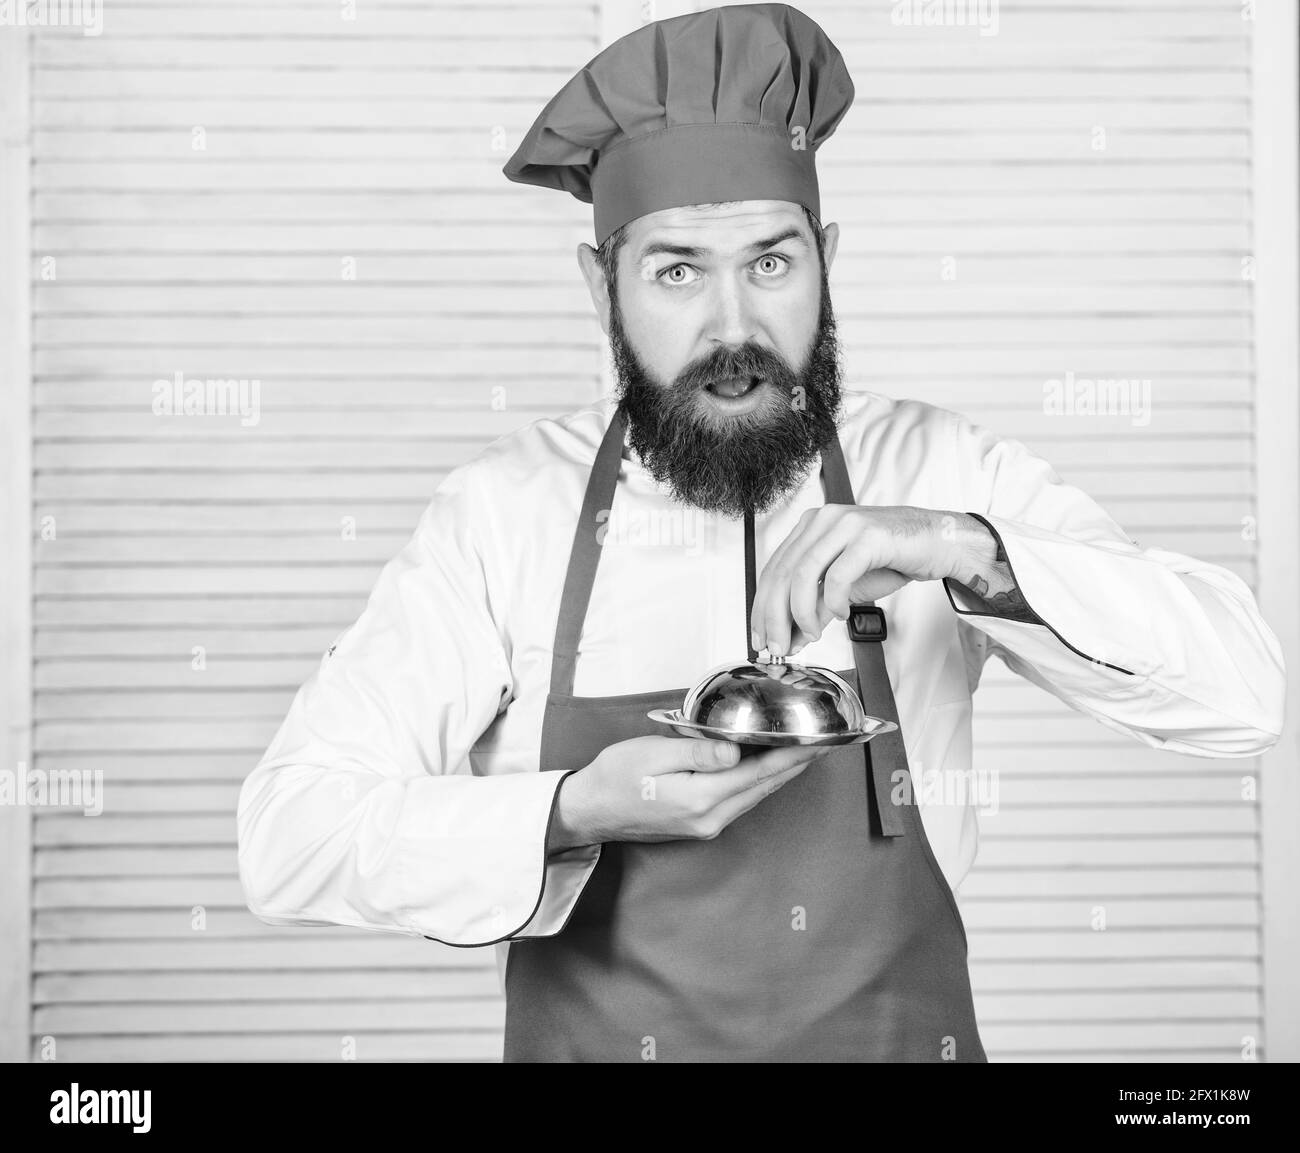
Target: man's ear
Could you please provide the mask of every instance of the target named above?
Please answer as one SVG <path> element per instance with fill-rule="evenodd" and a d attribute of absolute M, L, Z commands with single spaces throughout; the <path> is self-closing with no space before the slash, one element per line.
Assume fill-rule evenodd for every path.
<path fill-rule="evenodd" d="M 595 248 L 585 243 L 580 243 L 577 248 L 577 256 L 580 269 L 586 283 L 603 332 L 609 334 L 610 304 L 608 286 Z"/>
<path fill-rule="evenodd" d="M 837 223 L 833 222 L 826 225 L 823 230 L 824 240 L 824 258 L 828 275 L 832 267 L 837 248 L 839 232 Z"/>

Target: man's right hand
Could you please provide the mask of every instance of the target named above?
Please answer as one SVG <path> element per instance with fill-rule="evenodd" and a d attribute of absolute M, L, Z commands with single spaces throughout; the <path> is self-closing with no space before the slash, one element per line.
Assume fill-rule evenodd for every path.
<path fill-rule="evenodd" d="M 742 757 L 740 747 L 733 742 L 647 735 L 610 745 L 588 766 L 566 777 L 561 785 L 547 843 L 548 853 L 608 841 L 657 842 L 684 839 L 712 840 L 735 819 L 794 778 L 830 749 L 804 746 L 773 748 Z"/>

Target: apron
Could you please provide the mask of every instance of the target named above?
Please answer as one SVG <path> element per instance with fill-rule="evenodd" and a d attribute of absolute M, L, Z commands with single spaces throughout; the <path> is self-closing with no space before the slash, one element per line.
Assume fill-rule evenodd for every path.
<path fill-rule="evenodd" d="M 863 744 L 836 748 L 708 841 L 607 842 L 565 926 L 555 936 L 511 940 L 506 967 L 505 1061 L 984 1061 L 967 970 L 967 939 L 956 902 L 931 850 L 916 805 L 890 803 L 891 777 L 906 783 L 907 765 L 900 729 Z M 616 696 L 572 696 L 578 648 L 599 558 L 598 530 L 616 492 L 624 438 L 623 413 L 616 412 L 595 459 L 575 536 L 559 612 L 541 740 L 540 770 L 581 769 L 612 743 L 667 732 L 646 716 L 648 709 L 681 707 L 689 686 Z M 884 611 L 868 603 L 853 607 L 848 623 L 856 667 L 840 674 L 857 686 L 868 714 L 898 722 L 884 661 Z M 822 452 L 822 479 L 828 503 L 855 503 L 838 440 Z M 746 648 L 754 586 L 753 523 L 746 517 Z"/>

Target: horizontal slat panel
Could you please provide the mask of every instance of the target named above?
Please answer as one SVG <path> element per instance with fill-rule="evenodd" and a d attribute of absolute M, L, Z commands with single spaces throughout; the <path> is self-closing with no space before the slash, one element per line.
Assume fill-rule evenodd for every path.
<path fill-rule="evenodd" d="M 1194 1020 L 1258 1020 L 1262 1012 L 1262 997 L 1257 990 L 1197 990 L 1181 989 L 1164 992 L 1127 992 L 1108 990 L 1076 994 L 1048 993 L 1010 994 L 986 994 L 977 998 L 976 1005 L 981 1031 L 1009 1023 L 1035 1024 L 1045 1020 L 1071 1023 L 1072 1028 L 1100 1019 L 1125 1020 L 1157 1020 L 1175 1022 Z"/>
<path fill-rule="evenodd" d="M 136 189 L 197 191 L 211 186 L 254 185 L 259 188 L 366 189 L 387 190 L 424 188 L 430 191 L 500 186 L 504 154 L 491 157 L 443 162 L 376 159 L 354 165 L 333 161 L 286 163 L 186 157 L 195 163 L 140 160 L 136 162 L 40 160 L 32 164 L 33 190 Z M 907 164 L 875 165 L 870 162 L 827 164 L 819 185 L 827 204 L 874 192 L 929 189 L 957 178 L 976 192 L 1017 188 L 1021 190 L 1085 192 L 1092 188 L 1128 191 L 1204 186 L 1213 191 L 1242 191 L 1249 187 L 1249 163 L 1241 158 L 1152 160 L 1118 157 L 1101 164 L 1066 158 L 1026 165 L 1027 171 L 1012 178 L 1001 171 L 1021 166 L 974 158 L 945 164 L 920 158 Z M 589 240 L 591 228 L 574 226 L 573 239 Z M 520 193 L 521 204 L 529 194 Z"/>
<path fill-rule="evenodd" d="M 299 1031 L 342 1032 L 382 1030 L 404 1032 L 499 1030 L 504 1022 L 504 1005 L 500 999 L 457 998 L 445 999 L 296 1002 L 241 1004 L 153 1004 L 73 1005 L 36 1007 L 32 1028 L 38 1033 L 115 1035 L 169 1035 L 190 1033 L 225 1032 L 249 1035 Z"/>
<path fill-rule="evenodd" d="M 1030 962 L 973 959 L 971 965 L 972 980 L 980 995 L 985 997 L 998 993 L 1022 993 L 1032 995 L 1051 990 L 1072 993 L 1111 990 L 1220 989 L 1257 990 L 1261 982 L 1261 967 L 1258 959 L 1117 959 L 1090 961 L 1085 968 L 1073 961 L 1045 960 Z"/>
<path fill-rule="evenodd" d="M 1151 1021 L 1098 1021 L 1074 1024 L 1069 1032 L 1070 1051 L 1105 1053 L 1131 1049 L 1152 1050 L 1186 1048 L 1235 1050 L 1239 1062 L 1241 1057 L 1242 1038 L 1246 1036 L 1260 1037 L 1259 1019 L 1237 1017 L 1203 1022 Z M 1020 1051 L 1031 1054 L 1039 1050 L 1061 1050 L 1063 1037 L 1060 1022 L 1052 1020 L 1014 1024 L 992 1024 L 981 1027 L 981 1038 L 986 1049 L 1005 1052 Z"/>
<path fill-rule="evenodd" d="M 36 979 L 33 996 L 34 1004 L 185 1002 L 196 1003 L 229 1001 L 244 1002 L 275 1001 L 294 1002 L 327 998 L 360 1001 L 392 998 L 432 1000 L 465 997 L 487 999 L 501 995 L 495 963 L 464 969 L 419 969 L 385 971 L 377 983 L 374 973 L 366 970 L 313 973 L 307 984 L 299 972 L 252 973 L 242 972 L 45 974 Z"/>
<path fill-rule="evenodd" d="M 979 866 L 983 869 L 1029 869 L 1041 867 L 1074 867 L 1098 865 L 1104 867 L 1171 866 L 1202 867 L 1214 865 L 1258 866 L 1260 855 L 1256 835 L 1224 835 L 1137 837 L 1118 838 L 1098 829 L 1089 834 L 1071 837 L 1021 838 L 998 837 L 988 833 L 982 834 L 979 851 Z"/>
<path fill-rule="evenodd" d="M 1018 960 L 1075 958 L 1083 962 L 1102 958 L 1141 959 L 1156 957 L 1207 957 L 1254 958 L 1259 952 L 1259 932 L 1257 928 L 1221 927 L 1210 929 L 1170 928 L 1156 930 L 1116 929 L 1096 932 L 1083 928 L 1074 931 L 1050 929 L 1035 931 L 1030 929 L 972 934 L 970 940 L 971 958 Z"/>
<path fill-rule="evenodd" d="M 102 595 L 78 600 L 39 599 L 33 608 L 36 625 L 71 629 L 100 627 L 104 625 L 142 625 L 156 627 L 207 625 L 221 630 L 231 628 L 229 605 L 205 599 L 167 595 L 149 603 L 108 596 Z M 365 602 L 365 598 L 303 595 L 297 597 L 253 598 L 241 600 L 239 627 L 259 628 L 270 625 L 304 625 L 332 627 L 337 631 L 355 619 Z"/>
<path fill-rule="evenodd" d="M 1056 254 L 986 254 L 964 248 L 954 253 L 934 254 L 877 253 L 841 273 L 836 283 L 882 287 L 1036 283 L 1047 279 L 1058 286 L 1190 283 L 1242 286 L 1244 253 L 1195 254 L 1149 253 L 1138 259 L 1120 254 L 1076 253 L 1065 263 Z M 204 255 L 202 278 L 195 278 L 192 256 L 162 253 L 147 256 L 70 252 L 57 255 L 56 269 L 61 283 L 299 284 L 312 289 L 341 282 L 339 254 L 292 255 Z M 461 253 L 411 254 L 381 253 L 357 261 L 357 284 L 454 283 L 470 275 L 484 283 L 551 284 L 573 258 L 571 250 L 566 253 L 469 256 Z M 583 224 L 572 224 L 573 241 L 592 242 Z M 33 278 L 38 289 L 43 282 L 40 255 L 33 260 Z M 945 281 L 944 257 L 960 258 Z"/>
<path fill-rule="evenodd" d="M 959 94 L 946 100 L 936 99 L 921 105 L 860 99 L 837 131 L 837 142 L 901 131 L 980 131 L 995 123 L 1002 132 L 1060 130 L 1075 133 L 1101 123 L 1109 130 L 1158 130 L 1177 131 L 1246 130 L 1249 125 L 1248 103 L 1243 100 L 1196 100 L 1132 103 L 1063 100 L 1047 103 L 1000 100 L 963 101 Z M 531 123 L 539 108 L 536 102 L 504 96 L 497 99 L 449 94 L 441 102 L 419 99 L 362 102 L 334 100 L 306 101 L 289 96 L 276 102 L 276 129 L 366 129 L 374 131 L 441 131 L 450 112 L 456 123 L 510 126 L 514 131 Z M 263 126 L 256 103 L 235 92 L 217 100 L 201 93 L 164 100 L 113 98 L 115 93 L 93 100 L 68 97 L 36 100 L 33 109 L 33 127 L 49 131 L 100 129 L 113 131 L 204 128 L 253 130 Z"/>
<path fill-rule="evenodd" d="M 224 849 L 147 847 L 130 849 L 100 849 L 90 848 L 42 849 L 33 856 L 33 874 L 38 879 L 60 877 L 103 878 L 126 877 L 229 877 L 236 866 L 234 857 Z M 52 770 L 48 759 L 45 769 Z"/>
<path fill-rule="evenodd" d="M 180 972 L 216 970 L 236 971 L 297 969 L 302 971 L 372 969 L 409 969 L 415 966 L 460 968 L 484 963 L 483 958 L 491 956 L 490 951 L 461 949 L 397 934 L 348 932 L 333 928 L 311 928 L 277 936 L 272 934 L 258 939 L 218 940 L 151 941 L 145 949 L 137 942 L 38 942 L 34 949 L 33 972 Z"/>
<path fill-rule="evenodd" d="M 1075 896 L 1091 899 L 1129 899 L 1154 896 L 1181 897 L 1187 895 L 1217 894 L 1258 895 L 1260 887 L 1260 878 L 1252 867 L 1185 868 L 1108 868 L 1099 865 L 1057 869 L 1039 868 L 998 869 L 977 866 L 960 885 L 960 900 L 963 908 L 973 908 L 977 903 L 1002 899 L 1057 898 Z"/>
<path fill-rule="evenodd" d="M 508 336 L 508 344 L 542 344 L 547 334 L 559 345 L 592 339 L 595 319 L 579 311 L 565 313 L 557 304 L 551 315 L 534 312 L 512 316 L 509 333 L 504 335 L 499 316 L 462 312 L 444 317 L 365 315 L 350 317 L 170 316 L 166 315 L 45 317 L 35 320 L 33 338 L 37 345 L 117 347 L 156 344 L 211 344 L 214 324 L 219 323 L 222 339 L 239 346 L 390 344 L 407 346 L 483 342 L 493 335 Z M 1068 316 L 1040 318 L 1034 327 L 1033 345 L 1073 344 L 1084 340 L 1098 345 L 1091 356 L 1122 364 L 1122 354 L 1108 353 L 1107 344 L 1121 349 L 1154 341 L 1201 347 L 1245 342 L 1249 334 L 1247 317 Z M 926 345 L 926 337 L 969 348 L 1023 343 L 1024 321 L 984 317 L 918 318 L 905 317 L 877 318 L 842 308 L 844 319 L 858 323 L 851 347 Z M 1094 376 L 1094 371 L 1072 369 L 1075 378 Z"/>
<path fill-rule="evenodd" d="M 259 1034 L 229 1033 L 110 1037 L 63 1034 L 57 1038 L 59 1061 L 95 1063 L 189 1062 L 221 1061 L 242 1062 L 284 1061 L 289 1062 L 322 1061 L 354 1060 L 361 1061 L 467 1061 L 500 1062 L 502 1051 L 500 1031 L 380 1033 L 356 1030 L 342 1038 L 338 1029 L 321 1032 L 294 1034 Z M 34 1041 L 32 1060 L 41 1060 L 39 1035 Z"/>
<path fill-rule="evenodd" d="M 1250 897 L 1166 897 L 1142 899 L 1094 896 L 1063 900 L 966 900 L 962 904 L 963 918 L 969 932 L 994 932 L 1040 928 L 1045 930 L 1091 928 L 1094 922 L 1105 927 L 1096 931 L 1139 929 L 1222 927 L 1252 927 L 1259 922 L 1260 910 L 1258 899 Z"/>
<path fill-rule="evenodd" d="M 391 5 L 374 2 L 356 6 L 354 18 L 344 19 L 338 10 L 299 4 L 226 5 L 186 2 L 165 6 L 134 2 L 116 3 L 104 26 L 104 38 L 167 41 L 180 37 L 210 37 L 221 40 L 268 37 L 353 40 L 380 37 L 404 39 L 433 38 L 449 41 L 482 41 L 488 34 L 489 22 L 501 21 L 513 36 L 529 38 L 550 54 L 548 40 L 557 37 L 586 37 L 592 32 L 591 7 L 550 0 L 544 5 L 526 3 L 440 3 L 435 11 L 418 5 Z M 70 32 L 56 27 L 43 34 L 66 35 Z M 1208 33 L 1219 29 L 1203 23 Z"/>
<path fill-rule="evenodd" d="M 467 53 L 467 44 L 450 37 L 337 38 L 288 36 L 260 39 L 231 36 L 223 38 L 168 37 L 164 56 L 156 39 L 105 36 L 90 38 L 72 34 L 35 37 L 32 54 L 36 70 L 117 67 L 149 70 L 162 64 L 196 71 L 220 71 L 236 68 L 262 67 L 281 70 L 327 68 L 356 72 L 439 69 L 463 70 L 469 58 L 478 66 L 503 71 L 532 68 L 543 50 L 546 59 L 579 67 L 592 55 L 592 41 L 571 35 L 548 37 L 539 45 L 514 34 L 493 39 L 481 34 L 474 38 L 480 47 L 477 59 Z M 1210 54 L 1172 41 L 1160 50 L 1165 58 L 1192 67 Z"/>
<path fill-rule="evenodd" d="M 498 118 L 476 125 L 420 131 L 328 128 L 305 133 L 295 128 L 204 130 L 201 146 L 196 148 L 193 128 L 141 129 L 126 133 L 35 130 L 35 142 L 44 162 L 110 163 L 172 159 L 183 163 L 354 160 L 427 162 L 440 159 L 461 163 L 478 158 L 504 163 L 530 123 L 524 119 L 506 135 Z M 963 131 L 843 133 L 840 143 L 883 163 L 1033 160 L 1037 163 L 1087 160 L 1099 155 L 1093 136 L 1095 120 L 1076 123 L 1072 131 L 1024 130 L 1013 133 L 988 132 L 972 135 Z M 1166 160 L 1195 161 L 1212 156 L 1216 162 L 1248 159 L 1248 134 L 1244 128 L 1200 132 L 1116 127 L 1108 129 L 1101 158 L 1108 162 L 1135 160 L 1148 163 Z"/>
<path fill-rule="evenodd" d="M 73 282 L 35 285 L 34 306 L 38 316 L 135 314 L 253 316 L 279 312 L 288 315 L 342 314 L 346 315 L 509 312 L 525 312 L 537 306 L 536 289 L 512 285 L 438 286 L 361 283 L 258 287 L 255 297 L 246 286 L 172 285 L 163 288 L 82 285 Z M 1006 314 L 1011 320 L 1048 316 L 1092 318 L 1097 315 L 1150 317 L 1167 322 L 1187 314 L 1228 319 L 1247 314 L 1250 290 L 1246 284 L 1106 286 L 1035 288 L 1025 285 L 974 288 L 966 284 L 888 289 L 832 281 L 844 304 L 838 310 L 845 316 L 869 316 L 876 324 L 935 313 L 938 321 L 972 314 L 988 318 Z M 570 285 L 548 292 L 548 301 L 559 311 L 589 317 L 591 300 L 584 289 Z"/>

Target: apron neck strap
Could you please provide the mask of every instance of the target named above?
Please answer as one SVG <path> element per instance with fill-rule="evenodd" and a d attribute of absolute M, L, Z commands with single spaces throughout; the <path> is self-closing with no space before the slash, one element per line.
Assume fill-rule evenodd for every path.
<path fill-rule="evenodd" d="M 594 582 L 603 540 L 602 528 L 607 526 L 620 472 L 625 430 L 624 415 L 617 407 L 600 445 L 589 477 L 582 507 L 574 535 L 556 628 L 551 669 L 551 692 L 571 696 L 574 681 L 578 648 Z"/>

